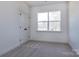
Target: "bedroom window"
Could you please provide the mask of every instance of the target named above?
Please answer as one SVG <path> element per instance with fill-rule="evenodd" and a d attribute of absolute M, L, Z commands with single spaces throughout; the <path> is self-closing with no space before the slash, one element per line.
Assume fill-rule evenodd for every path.
<path fill-rule="evenodd" d="M 59 11 L 55 11 L 53 12 L 48 12 L 38 13 L 37 16 L 37 26 L 38 24 L 37 29 L 39 31 L 61 31 L 61 12 Z"/>

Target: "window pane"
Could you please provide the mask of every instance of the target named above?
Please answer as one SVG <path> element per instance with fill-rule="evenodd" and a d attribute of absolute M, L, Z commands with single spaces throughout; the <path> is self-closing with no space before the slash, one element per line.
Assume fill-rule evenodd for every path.
<path fill-rule="evenodd" d="M 38 31 L 47 31 L 47 22 L 38 22 Z"/>
<path fill-rule="evenodd" d="M 48 13 L 44 12 L 45 13 L 38 13 L 38 21 L 48 21 Z"/>
<path fill-rule="evenodd" d="M 60 21 L 61 19 L 61 12 L 60 11 L 56 11 L 54 12 L 49 12 L 49 21 Z"/>
<path fill-rule="evenodd" d="M 60 22 L 49 22 L 49 31 L 61 31 L 61 27 L 60 29 L 61 25 L 60 27 Z"/>

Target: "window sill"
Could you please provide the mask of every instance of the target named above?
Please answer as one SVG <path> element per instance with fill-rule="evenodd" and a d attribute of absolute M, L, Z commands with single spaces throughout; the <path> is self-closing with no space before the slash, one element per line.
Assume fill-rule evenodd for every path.
<path fill-rule="evenodd" d="M 62 33 L 62 31 L 35 31 L 38 32 L 49 32 L 58 33 Z"/>

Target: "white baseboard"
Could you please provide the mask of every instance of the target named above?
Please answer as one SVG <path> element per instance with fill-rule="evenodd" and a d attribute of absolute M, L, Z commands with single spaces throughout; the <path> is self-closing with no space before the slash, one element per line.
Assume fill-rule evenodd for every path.
<path fill-rule="evenodd" d="M 8 48 L 10 49 L 6 51 L 1 54 L 0 57 L 13 50 L 23 44 L 27 42 L 28 42 L 28 40 L 26 41 L 20 42 L 16 45 L 10 48 Z"/>
<path fill-rule="evenodd" d="M 12 50 L 21 45 L 19 44 L 18 44 L 14 46 L 5 51 L 1 54 L 0 53 L 0 57 Z"/>
<path fill-rule="evenodd" d="M 77 55 L 79 55 L 79 49 L 72 49 L 72 51 L 76 52 Z"/>

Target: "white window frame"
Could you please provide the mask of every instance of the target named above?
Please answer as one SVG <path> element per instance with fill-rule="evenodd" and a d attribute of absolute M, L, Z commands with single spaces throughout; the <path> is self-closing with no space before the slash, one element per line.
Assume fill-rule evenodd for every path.
<path fill-rule="evenodd" d="M 48 25 L 47 25 L 47 30 L 44 31 L 44 30 L 38 30 L 38 23 L 39 23 L 38 18 L 37 18 L 37 30 L 38 32 L 61 32 L 62 31 L 62 26 L 61 25 L 62 25 L 61 11 L 60 11 L 60 18 L 61 20 L 60 21 L 49 21 L 49 12 L 56 12 L 56 11 L 49 11 L 49 12 L 45 12 L 48 13 L 48 21 L 40 21 L 40 22 L 47 22 L 48 23 Z M 53 30 L 50 31 L 49 29 L 49 22 L 60 22 L 60 31 L 53 31 Z M 37 15 L 38 15 L 38 13 L 44 13 L 44 12 L 38 12 Z M 38 17 L 38 16 L 37 17 Z"/>

